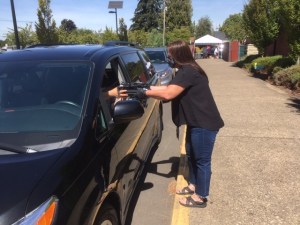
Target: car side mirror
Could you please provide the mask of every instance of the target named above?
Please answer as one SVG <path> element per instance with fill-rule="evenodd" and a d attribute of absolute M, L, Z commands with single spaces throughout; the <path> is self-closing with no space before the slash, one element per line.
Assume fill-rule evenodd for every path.
<path fill-rule="evenodd" d="M 114 113 L 113 118 L 114 122 L 118 124 L 123 123 L 129 122 L 133 120 L 137 119 L 143 116 L 144 112 L 144 109 L 140 102 L 137 100 L 131 99 L 129 100 L 122 100 L 117 102 L 114 107 Z"/>

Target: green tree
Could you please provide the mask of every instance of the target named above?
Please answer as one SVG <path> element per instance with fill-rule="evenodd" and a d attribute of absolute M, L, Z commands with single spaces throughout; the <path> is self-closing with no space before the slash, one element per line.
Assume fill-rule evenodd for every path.
<path fill-rule="evenodd" d="M 40 43 L 47 44 L 57 43 L 58 41 L 58 37 L 55 20 L 52 19 L 52 11 L 50 7 L 50 0 L 38 0 L 39 5 L 38 14 L 37 12 L 38 18 L 38 23 L 35 23 L 35 25 L 37 37 Z"/>
<path fill-rule="evenodd" d="M 161 22 L 162 8 L 163 0 L 139 0 L 138 5 L 137 3 L 137 8 L 135 9 L 134 16 L 131 20 L 132 20 L 132 24 L 130 28 L 131 31 L 142 30 L 149 32 L 153 29 L 159 29 L 160 27 Z"/>
<path fill-rule="evenodd" d="M 241 42 L 245 40 L 247 35 L 244 27 L 242 15 L 240 12 L 239 14 L 235 14 L 231 15 L 225 20 L 223 24 L 219 29 L 221 31 L 225 33 L 227 37 L 231 39 L 232 40 L 237 40 Z"/>
<path fill-rule="evenodd" d="M 244 10 L 242 15 L 245 26 L 246 31 L 250 39 L 262 54 L 265 48 L 269 45 L 278 37 L 280 25 L 279 25 L 276 11 L 272 6 L 275 0 L 250 0 L 248 4 L 244 6 Z"/>
<path fill-rule="evenodd" d="M 67 32 L 71 32 L 77 29 L 76 25 L 75 24 L 72 20 L 67 19 L 63 19 L 61 22 L 61 24 L 59 28 L 62 30 L 66 31 Z"/>
<path fill-rule="evenodd" d="M 1 47 L 5 46 L 5 42 L 6 44 L 5 40 L 0 40 L 0 47 Z"/>
<path fill-rule="evenodd" d="M 298 0 L 276 0 L 273 5 L 277 8 L 278 16 L 280 19 L 280 24 L 283 26 L 283 30 L 287 32 L 290 47 L 291 51 L 291 55 L 296 59 L 297 59 L 297 64 L 299 64 L 300 52 L 300 1 Z"/>
<path fill-rule="evenodd" d="M 96 32 L 92 30 L 88 29 L 77 29 L 71 32 L 68 32 L 64 30 L 59 29 L 59 42 L 63 43 L 74 44 L 98 44 L 102 42 L 101 32 Z"/>
<path fill-rule="evenodd" d="M 18 32 L 20 44 L 21 48 L 24 48 L 30 45 L 37 44 L 38 42 L 36 34 L 32 29 L 32 25 L 27 23 L 25 27 L 18 27 Z M 15 35 L 13 29 L 6 34 L 6 41 L 8 45 L 13 45 L 16 43 L 15 40 Z"/>
<path fill-rule="evenodd" d="M 153 47 L 158 47 L 163 45 L 163 37 L 162 33 L 157 30 L 158 29 L 154 29 L 149 33 L 148 33 L 147 37 L 147 41 L 146 46 Z"/>
<path fill-rule="evenodd" d="M 167 39 L 167 44 L 174 41 L 181 39 L 187 42 L 189 42 L 192 35 L 190 29 L 190 27 L 184 27 L 184 26 L 180 28 L 176 28 L 172 30 L 173 31 L 167 33 L 166 41 Z"/>
<path fill-rule="evenodd" d="M 195 37 L 199 38 L 200 37 L 208 34 L 211 35 L 213 31 L 213 25 L 209 17 L 207 16 L 200 18 L 198 22 L 195 26 Z"/>
<path fill-rule="evenodd" d="M 142 46 L 146 46 L 147 44 L 147 39 L 148 33 L 143 31 L 144 30 L 135 30 L 137 31 L 132 31 L 128 32 L 128 37 L 130 42 L 136 43 Z"/>
<path fill-rule="evenodd" d="M 124 19 L 122 18 L 120 18 L 119 21 L 119 39 L 122 41 L 128 41 L 127 26 L 125 23 Z"/>
<path fill-rule="evenodd" d="M 192 15 L 192 7 L 191 0 L 166 0 L 166 4 L 167 8 L 166 13 L 166 27 L 167 27 L 169 31 L 171 31 L 176 28 L 180 29 L 182 27 L 188 27 L 192 32 L 192 19 L 191 21 Z"/>
<path fill-rule="evenodd" d="M 111 40 L 119 40 L 119 39 L 118 35 L 114 32 L 113 32 L 111 28 L 106 27 L 103 33 L 102 34 L 102 38 L 101 36 L 102 42 L 103 43 L 104 43 Z"/>

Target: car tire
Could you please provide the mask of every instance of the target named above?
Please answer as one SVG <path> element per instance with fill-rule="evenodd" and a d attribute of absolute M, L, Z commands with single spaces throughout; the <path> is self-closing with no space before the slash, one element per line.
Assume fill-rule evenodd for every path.
<path fill-rule="evenodd" d="M 119 218 L 116 211 L 114 207 L 109 204 L 106 204 L 101 207 L 99 212 L 96 218 L 96 220 L 95 225 L 119 225 Z"/>

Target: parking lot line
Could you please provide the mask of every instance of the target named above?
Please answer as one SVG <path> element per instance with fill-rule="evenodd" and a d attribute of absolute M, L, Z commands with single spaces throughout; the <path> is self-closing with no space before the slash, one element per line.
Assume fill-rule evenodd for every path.
<path fill-rule="evenodd" d="M 186 159 L 185 142 L 186 126 L 185 126 L 182 133 L 181 137 L 180 146 L 180 159 L 177 178 L 176 190 L 181 188 L 187 185 L 187 181 L 185 180 L 185 176 L 187 169 L 188 168 Z M 181 206 L 179 203 L 180 196 L 176 195 L 176 192 L 175 195 L 173 209 L 173 213 L 172 218 L 171 225 L 189 225 L 189 209 L 186 207 Z"/>

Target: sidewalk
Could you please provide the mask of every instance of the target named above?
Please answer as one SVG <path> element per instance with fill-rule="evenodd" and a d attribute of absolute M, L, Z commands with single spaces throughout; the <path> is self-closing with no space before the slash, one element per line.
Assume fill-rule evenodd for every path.
<path fill-rule="evenodd" d="M 212 165 L 212 176 L 209 203 L 205 209 L 189 209 L 189 225 L 233 225 L 237 224 L 246 225 L 257 224 L 261 225 L 278 224 L 295 225 L 300 223 L 300 115 L 299 100 L 290 97 L 286 92 L 259 79 L 253 78 L 241 69 L 231 66 L 232 64 L 219 59 L 200 59 L 199 63 L 207 73 L 210 81 L 210 86 L 219 109 L 226 126 L 220 130 L 214 150 Z"/>

